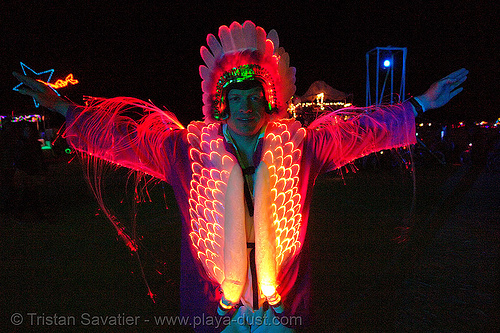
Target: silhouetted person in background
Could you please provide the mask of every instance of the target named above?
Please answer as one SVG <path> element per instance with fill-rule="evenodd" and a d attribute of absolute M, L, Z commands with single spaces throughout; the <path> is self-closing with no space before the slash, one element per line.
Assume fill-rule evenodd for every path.
<path fill-rule="evenodd" d="M 15 169 L 14 162 L 15 158 L 14 154 L 15 146 L 15 130 L 14 125 L 11 121 L 10 117 L 5 117 L 2 122 L 2 125 L 0 129 L 0 221 L 3 223 L 12 220 L 14 213 L 14 204 L 16 195 L 14 178 L 15 174 Z"/>
<path fill-rule="evenodd" d="M 20 122 L 18 128 L 18 132 L 15 145 L 15 158 L 14 165 L 17 171 L 16 180 L 18 183 L 18 198 L 15 207 L 21 222 L 31 222 L 43 220 L 44 216 L 40 199 L 40 188 L 43 184 L 44 174 L 46 170 L 46 165 L 39 140 L 39 134 L 34 124 L 29 122 Z"/>

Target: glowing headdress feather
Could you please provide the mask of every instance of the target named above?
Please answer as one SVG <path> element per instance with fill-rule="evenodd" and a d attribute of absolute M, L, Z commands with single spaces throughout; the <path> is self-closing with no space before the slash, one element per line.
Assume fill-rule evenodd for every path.
<path fill-rule="evenodd" d="M 279 39 L 276 30 L 271 30 L 267 36 L 263 28 L 256 26 L 252 21 L 247 21 L 242 25 L 235 21 L 229 26 L 220 26 L 218 35 L 219 40 L 212 34 L 207 35 L 207 42 L 208 48 L 202 45 L 200 52 L 205 63 L 199 69 L 202 80 L 203 100 L 203 112 L 207 123 L 215 122 L 223 119 L 224 107 L 224 88 L 230 83 L 253 79 L 259 80 L 263 85 L 266 97 L 275 118 L 281 118 L 285 116 L 287 108 L 287 102 L 295 92 L 295 68 L 289 66 L 289 57 L 283 48 L 279 48 Z"/>

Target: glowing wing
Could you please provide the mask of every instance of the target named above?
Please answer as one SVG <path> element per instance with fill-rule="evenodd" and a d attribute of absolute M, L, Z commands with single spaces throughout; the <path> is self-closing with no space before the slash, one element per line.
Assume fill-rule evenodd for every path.
<path fill-rule="evenodd" d="M 306 131 L 299 122 L 291 120 L 278 123 L 277 122 L 269 124 L 270 128 L 265 140 L 263 160 L 269 167 L 272 207 L 273 226 L 275 230 L 276 238 L 276 261 L 278 269 L 283 265 L 300 250 L 301 246 L 300 238 L 302 217 L 300 213 L 301 209 L 301 195 L 298 190 L 298 186 L 301 154 L 300 145 L 305 136 Z"/>
<path fill-rule="evenodd" d="M 190 186 L 189 211 L 191 219 L 191 228 L 190 237 L 198 258 L 203 265 L 208 275 L 220 284 L 224 279 L 224 259 L 223 255 L 224 241 L 224 209 L 225 195 L 230 172 L 237 161 L 224 149 L 223 138 L 218 135 L 219 124 L 211 124 L 207 126 L 200 123 L 188 125 L 188 141 L 192 147 L 190 151 L 191 165 L 193 176 Z"/>

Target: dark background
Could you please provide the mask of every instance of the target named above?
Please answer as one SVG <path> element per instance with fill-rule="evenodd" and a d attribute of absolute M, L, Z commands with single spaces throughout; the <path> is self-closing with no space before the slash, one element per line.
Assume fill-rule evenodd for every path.
<path fill-rule="evenodd" d="M 365 105 L 365 53 L 371 49 L 390 45 L 408 48 L 407 71 L 407 93 L 421 94 L 431 83 L 462 67 L 471 70 L 463 92 L 442 109 L 429 112 L 426 116 L 440 121 L 491 120 L 498 118 L 498 73 L 497 8 L 492 1 L 414 1 L 410 4 L 355 1 L 340 5 L 335 2 L 261 4 L 254 2 L 228 4 L 165 4 L 108 2 L 104 4 L 17 1 L 15 6 L 5 1 L 0 4 L 1 62 L 0 114 L 46 112 L 34 108 L 32 100 L 11 90 L 18 84 L 10 72 L 21 71 L 20 60 L 38 72 L 54 68 L 54 80 L 72 73 L 81 83 L 60 90 L 77 103 L 84 95 L 110 97 L 123 95 L 149 100 L 174 112 L 184 124 L 193 119 L 201 119 L 201 93 L 198 66 L 203 63 L 198 51 L 208 33 L 216 33 L 219 25 L 249 19 L 268 30 L 275 28 L 297 71 L 297 94 L 304 94 L 311 83 L 320 79 L 337 89 L 354 95 L 355 105 Z M 308 231 L 311 242 L 315 331 L 349 332 L 372 331 L 424 331 L 489 332 L 496 328 L 498 296 L 499 172 L 484 172 L 483 157 L 463 166 L 455 159 L 443 166 L 435 162 L 417 168 L 415 183 L 409 169 L 371 170 L 327 175 L 317 180 Z M 53 156 L 46 151 L 48 168 L 37 187 L 45 219 L 39 221 L 33 212 L 21 210 L 18 220 L 0 224 L 0 282 L 1 326 L 6 331 L 34 331 L 45 325 L 12 325 L 11 314 L 20 313 L 27 319 L 27 313 L 73 315 L 88 313 L 98 316 L 125 314 L 151 319 L 153 315 L 177 315 L 179 304 L 179 219 L 172 191 L 159 185 L 150 190 L 152 201 L 139 204 L 140 235 L 165 266 L 163 275 L 156 274 L 156 261 L 145 255 L 142 259 L 148 281 L 157 297 L 157 304 L 150 301 L 137 263 L 101 213 L 85 182 L 79 161 L 70 155 Z M 405 246 L 394 241 L 412 204 L 414 185 L 416 202 L 413 232 Z M 111 171 L 110 188 L 115 210 L 119 210 L 127 175 Z M 144 327 L 84 327 L 90 331 L 175 331 L 172 327 L 148 325 Z M 46 330 L 75 332 L 83 328 L 46 326 Z"/>
<path fill-rule="evenodd" d="M 336 89 L 353 94 L 355 105 L 364 106 L 366 77 L 365 54 L 374 47 L 408 47 L 406 93 L 416 95 L 424 92 L 431 83 L 462 67 L 471 70 L 461 96 L 439 111 L 432 111 L 428 116 L 442 121 L 495 120 L 498 116 L 498 45 L 496 22 L 498 11 L 494 1 L 415 1 L 407 2 L 338 1 L 268 3 L 246 2 L 161 3 L 138 1 L 134 4 L 112 1 L 100 3 L 42 2 L 17 1 L 15 5 L 3 2 L 1 25 L 2 41 L 0 48 L 2 84 L 1 91 L 1 114 L 29 112 L 33 101 L 12 91 L 17 82 L 11 75 L 11 71 L 21 71 L 20 60 L 37 72 L 55 68 L 52 82 L 72 73 L 81 83 L 59 90 L 79 104 L 83 95 L 106 97 L 128 96 L 151 100 L 159 107 L 165 106 L 176 114 L 183 123 L 201 118 L 201 91 L 198 67 L 203 62 L 198 52 L 208 33 L 216 34 L 219 26 L 249 19 L 267 31 L 274 28 L 278 31 L 281 43 L 290 54 L 292 66 L 297 67 L 297 94 L 302 95 L 315 80 L 323 80 Z"/>

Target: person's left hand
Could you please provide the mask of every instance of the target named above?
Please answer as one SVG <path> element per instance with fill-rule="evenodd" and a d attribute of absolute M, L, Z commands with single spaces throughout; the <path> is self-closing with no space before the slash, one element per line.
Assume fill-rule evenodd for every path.
<path fill-rule="evenodd" d="M 432 84 L 430 87 L 423 95 L 417 96 L 417 99 L 422 102 L 423 106 L 426 111 L 430 109 L 439 108 L 447 103 L 455 96 L 463 90 L 463 87 L 459 87 L 467 78 L 469 71 L 463 68 L 452 73 L 438 81 Z"/>
<path fill-rule="evenodd" d="M 16 77 L 23 85 L 16 90 L 21 94 L 30 96 L 36 100 L 39 104 L 51 110 L 59 113 L 65 116 L 70 103 L 66 100 L 61 97 L 51 88 L 46 84 L 19 73 L 13 72 L 14 77 Z"/>

